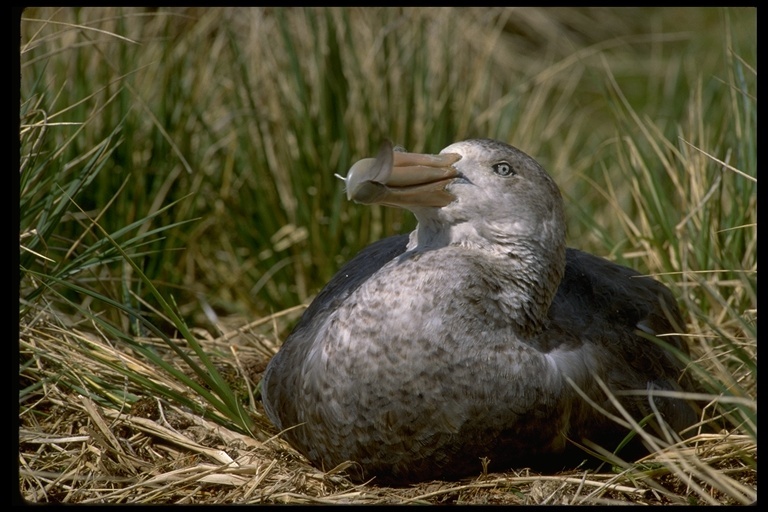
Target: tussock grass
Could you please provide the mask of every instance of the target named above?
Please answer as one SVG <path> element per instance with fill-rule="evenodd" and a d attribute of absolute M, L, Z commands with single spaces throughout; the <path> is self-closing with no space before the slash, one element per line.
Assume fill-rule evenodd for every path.
<path fill-rule="evenodd" d="M 30 502 L 103 503 L 601 503 L 684 504 L 749 503 L 756 499 L 757 390 L 756 205 L 756 16 L 750 9 L 327 8 L 171 9 L 109 8 L 26 9 L 21 20 L 19 473 L 20 494 Z M 262 414 L 258 388 L 261 371 L 309 300 L 343 263 L 369 242 L 414 226 L 408 212 L 347 203 L 339 179 L 356 159 L 373 154 L 384 137 L 415 151 L 436 152 L 451 142 L 471 137 L 502 138 L 537 158 L 553 175 L 566 196 L 570 244 L 652 274 L 672 288 L 684 309 L 692 356 L 688 369 L 703 386 L 696 398 L 717 429 L 681 442 L 670 433 L 651 440 L 660 450 L 642 461 L 615 461 L 600 471 L 541 475 L 522 470 L 474 478 L 399 488 L 351 484 L 342 468 L 315 469 L 282 440 Z"/>

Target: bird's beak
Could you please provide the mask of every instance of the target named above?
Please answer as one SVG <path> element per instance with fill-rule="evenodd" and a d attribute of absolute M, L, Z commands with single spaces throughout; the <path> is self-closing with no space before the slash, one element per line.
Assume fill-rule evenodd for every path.
<path fill-rule="evenodd" d="M 403 207 L 442 207 L 453 201 L 456 197 L 444 188 L 458 175 L 458 171 L 452 165 L 462 157 L 457 154 L 442 154 L 436 155 L 400 152 L 394 152 L 390 141 L 384 141 L 376 157 L 359 160 L 350 169 L 345 179 L 348 199 L 364 204 L 378 204 Z"/>

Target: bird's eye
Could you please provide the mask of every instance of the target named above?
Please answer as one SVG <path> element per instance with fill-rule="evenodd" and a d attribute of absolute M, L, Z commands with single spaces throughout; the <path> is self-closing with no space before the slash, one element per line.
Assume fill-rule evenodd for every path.
<path fill-rule="evenodd" d="M 506 177 L 516 174 L 516 173 L 512 165 L 507 162 L 500 162 L 492 165 L 494 173 L 498 174 L 499 176 Z"/>

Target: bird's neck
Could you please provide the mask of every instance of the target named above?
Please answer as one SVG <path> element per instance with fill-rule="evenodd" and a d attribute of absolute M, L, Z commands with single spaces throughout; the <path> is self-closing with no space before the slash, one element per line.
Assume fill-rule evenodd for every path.
<path fill-rule="evenodd" d="M 432 233 L 418 229 L 412 234 L 408 249 L 414 254 L 429 252 L 434 250 L 443 252 L 449 260 L 441 271 L 445 273 L 445 279 L 456 283 L 453 293 L 462 295 L 466 303 L 472 305 L 467 314 L 485 319 L 489 323 L 512 325 L 520 335 L 534 335 L 545 327 L 549 308 L 564 274 L 565 264 L 565 243 L 544 244 L 527 237 L 513 237 L 491 243 L 486 239 L 473 239 L 469 237 L 452 241 L 449 235 Z M 456 265 L 451 264 L 451 258 Z"/>
<path fill-rule="evenodd" d="M 564 273 L 564 249 L 560 255 L 557 251 L 546 251 L 540 247 L 532 247 L 529 243 L 504 244 L 504 252 L 493 256 L 481 255 L 474 259 L 473 264 L 477 269 L 474 278 L 482 284 L 477 290 L 488 289 L 486 300 L 503 321 L 515 324 L 515 328 L 520 334 L 533 335 L 544 329 L 550 306 Z"/>

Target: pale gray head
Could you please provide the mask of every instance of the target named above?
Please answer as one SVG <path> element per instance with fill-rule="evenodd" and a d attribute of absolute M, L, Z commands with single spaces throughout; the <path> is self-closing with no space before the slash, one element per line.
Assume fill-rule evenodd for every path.
<path fill-rule="evenodd" d="M 509 243 L 525 243 L 559 253 L 565 250 L 565 225 L 562 200 L 558 187 L 547 173 L 534 159 L 510 145 L 492 139 L 473 139 L 452 144 L 436 155 L 392 152 L 390 143 L 385 143 L 376 158 L 362 160 L 355 164 L 346 178 L 349 199 L 368 204 L 383 204 L 403 207 L 413 211 L 419 222 L 416 244 L 424 248 L 448 245 L 461 245 L 501 250 Z"/>

